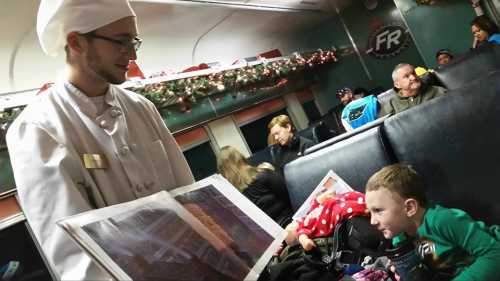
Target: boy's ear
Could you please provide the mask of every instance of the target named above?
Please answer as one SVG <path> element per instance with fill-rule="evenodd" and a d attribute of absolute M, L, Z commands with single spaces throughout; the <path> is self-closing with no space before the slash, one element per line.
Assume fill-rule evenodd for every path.
<path fill-rule="evenodd" d="M 409 217 L 413 217 L 417 212 L 419 207 L 418 201 L 412 198 L 409 198 L 404 201 L 406 215 Z"/>

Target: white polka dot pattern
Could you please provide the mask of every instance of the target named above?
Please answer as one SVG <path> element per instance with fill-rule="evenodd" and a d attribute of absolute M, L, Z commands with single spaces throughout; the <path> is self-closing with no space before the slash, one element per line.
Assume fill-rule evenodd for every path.
<path fill-rule="evenodd" d="M 337 223 L 343 220 L 359 215 L 364 215 L 369 212 L 366 207 L 366 201 L 363 194 L 359 192 L 347 192 L 347 193 L 336 195 L 331 198 L 328 198 L 321 203 L 314 201 L 310 208 L 309 213 L 304 217 L 298 220 L 299 222 L 297 233 L 307 233 L 308 238 L 324 237 L 333 231 Z"/>

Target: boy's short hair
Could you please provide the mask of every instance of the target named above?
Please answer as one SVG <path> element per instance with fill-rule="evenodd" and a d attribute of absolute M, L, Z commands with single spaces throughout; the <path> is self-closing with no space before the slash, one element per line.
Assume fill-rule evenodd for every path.
<path fill-rule="evenodd" d="M 366 185 L 366 192 L 379 190 L 381 188 L 385 188 L 392 192 L 396 193 L 404 199 L 411 198 L 415 199 L 422 207 L 426 207 L 429 204 L 426 196 L 426 190 L 424 180 L 411 166 L 403 164 L 394 164 L 385 167 L 378 171 L 373 175 L 371 176 Z"/>
<path fill-rule="evenodd" d="M 290 125 L 293 132 L 294 128 L 294 127 L 290 119 L 287 115 L 282 114 L 275 117 L 270 121 L 268 125 L 268 129 L 271 130 L 275 125 L 279 125 L 281 127 L 286 128 L 288 124 L 289 125 Z"/>

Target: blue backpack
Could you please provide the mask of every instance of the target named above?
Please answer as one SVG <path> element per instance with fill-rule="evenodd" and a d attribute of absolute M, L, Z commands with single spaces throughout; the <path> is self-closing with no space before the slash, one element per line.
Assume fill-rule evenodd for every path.
<path fill-rule="evenodd" d="M 370 95 L 360 99 L 355 100 L 346 105 L 342 112 L 342 120 L 346 122 L 354 129 L 359 127 L 376 119 L 377 119 L 378 101 L 374 95 Z"/>

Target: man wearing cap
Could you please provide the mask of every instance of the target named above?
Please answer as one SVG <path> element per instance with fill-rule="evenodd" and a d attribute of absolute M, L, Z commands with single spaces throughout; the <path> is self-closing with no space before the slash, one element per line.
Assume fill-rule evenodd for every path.
<path fill-rule="evenodd" d="M 453 59 L 453 55 L 449 49 L 440 49 L 436 54 L 436 59 L 439 67 L 441 67 L 447 64 Z"/>
<path fill-rule="evenodd" d="M 161 191 L 192 183 L 193 176 L 182 153 L 153 104 L 141 96 L 115 86 L 125 81 L 129 62 L 137 58 L 136 52 L 140 46 L 135 15 L 127 0 L 42 0 L 38 11 L 37 31 L 43 50 L 50 55 L 56 55 L 65 51 L 68 74 L 67 80 L 58 82 L 43 93 L 23 111 L 8 130 L 7 142 L 21 205 L 34 233 L 59 280 L 105 280 L 110 278 L 55 224 L 59 219 L 86 211 L 132 200 Z"/>
<path fill-rule="evenodd" d="M 340 103 L 331 109 L 330 109 L 328 113 L 329 115 L 334 117 L 335 121 L 335 126 L 334 130 L 338 132 L 339 134 L 345 132 L 345 129 L 342 123 L 342 112 L 346 105 L 352 101 L 354 99 L 353 92 L 350 88 L 345 87 L 336 91 L 336 96 L 340 101 Z"/>
<path fill-rule="evenodd" d="M 349 88 L 346 87 L 339 90 L 338 90 L 336 95 L 339 100 L 340 98 L 340 104 L 343 106 L 347 105 L 349 103 L 354 99 L 354 95 L 352 90 Z"/>
<path fill-rule="evenodd" d="M 398 113 L 423 103 L 436 97 L 442 96 L 446 94 L 446 89 L 438 86 L 431 86 L 423 83 L 419 77 L 415 72 L 415 68 L 411 64 L 401 63 L 396 66 L 392 73 L 392 77 L 395 89 L 397 89 L 396 94 L 386 103 L 382 107 L 378 114 L 379 118 L 386 115 Z"/>

